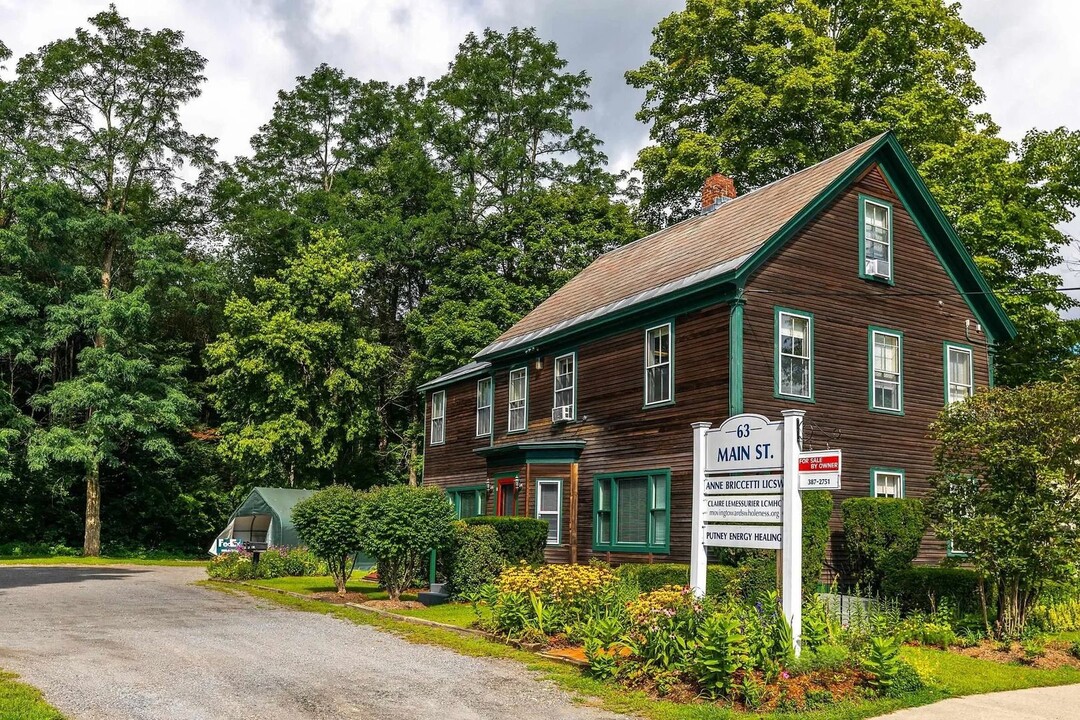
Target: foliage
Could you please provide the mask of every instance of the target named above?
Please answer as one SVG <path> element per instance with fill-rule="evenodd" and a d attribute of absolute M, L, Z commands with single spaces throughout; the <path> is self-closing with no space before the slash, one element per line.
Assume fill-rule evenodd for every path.
<path fill-rule="evenodd" d="M 802 549 L 802 593 L 804 598 L 812 598 L 817 594 L 824 565 L 830 535 L 829 524 L 834 506 L 832 493 L 824 490 L 813 490 L 802 493 L 803 536 Z"/>
<path fill-rule="evenodd" d="M 908 567 L 917 554 L 927 524 L 922 500 L 910 498 L 849 498 L 841 504 L 845 543 L 852 566 L 852 580 L 865 589 L 876 593 L 885 577 Z"/>
<path fill-rule="evenodd" d="M 453 595 L 459 597 L 471 596 L 478 592 L 483 586 L 496 580 L 505 565 L 504 557 L 500 552 L 500 539 L 496 530 L 489 525 L 470 525 L 459 521 L 454 523 L 453 537 L 447 551 L 449 572 L 448 577 Z"/>
<path fill-rule="evenodd" d="M 1059 316 L 1077 301 L 1056 290 L 1061 278 L 1046 270 L 1061 264 L 1061 251 L 1071 240 L 1061 229 L 1071 218 L 1080 198 L 1080 134 L 1064 129 L 1030 131 L 1021 142 L 1008 142 L 980 107 L 985 95 L 974 78 L 973 52 L 985 38 L 963 20 L 959 5 L 942 0 L 890 0 L 878 3 L 764 0 L 687 0 L 685 8 L 668 15 L 654 28 L 650 60 L 626 74 L 629 84 L 646 92 L 638 119 L 649 124 L 651 144 L 640 151 L 636 166 L 642 176 L 641 215 L 648 225 L 662 226 L 698 212 L 697 192 L 706 178 L 717 170 L 732 176 L 739 188 L 752 189 L 808 166 L 886 130 L 894 131 L 1020 331 L 1018 338 L 1001 348 L 998 382 L 1012 384 L 1053 375 L 1061 358 L 1073 355 L 1078 339 L 1078 323 Z"/>
<path fill-rule="evenodd" d="M 261 553 L 258 565 L 258 578 L 295 577 L 316 575 L 320 569 L 319 560 L 315 554 L 306 548 L 302 547 L 287 548 L 283 547 L 270 547 L 265 551 Z"/>
<path fill-rule="evenodd" d="M 1049 603 L 1041 603 L 1031 608 L 1030 619 L 1033 624 L 1040 629 L 1047 632 L 1071 632 L 1080 631 L 1080 597 Z"/>
<path fill-rule="evenodd" d="M 700 629 L 696 651 L 694 672 L 703 689 L 712 697 L 720 697 L 729 696 L 734 688 L 737 675 L 746 665 L 749 659 L 749 645 L 738 620 L 732 614 L 716 613 L 705 620 Z"/>
<path fill-rule="evenodd" d="M 542 520 L 520 516 L 478 516 L 465 519 L 466 524 L 477 526 L 490 526 L 497 532 L 499 540 L 499 552 L 507 564 L 514 565 L 523 562 L 531 565 L 545 562 L 543 552 L 547 542 L 548 524 Z"/>
<path fill-rule="evenodd" d="M 368 271 L 368 264 L 357 260 L 357 253 L 338 232 L 315 232 L 274 278 L 256 278 L 251 297 L 233 297 L 225 306 L 226 328 L 207 349 L 206 364 L 211 373 L 212 401 L 222 416 L 219 450 L 223 458 L 241 469 L 252 482 L 274 482 L 284 478 L 289 486 L 314 487 L 342 478 L 369 475 L 371 470 L 361 464 L 365 446 L 372 444 L 374 417 L 370 410 L 375 393 L 376 370 L 388 357 L 366 325 L 363 294 L 356 291 Z"/>
<path fill-rule="evenodd" d="M 979 574 L 967 568 L 928 566 L 914 566 L 905 569 L 892 571 L 882 579 L 881 594 L 898 601 L 903 612 L 934 612 L 942 601 L 947 601 L 961 613 L 976 612 L 979 608 Z"/>
<path fill-rule="evenodd" d="M 900 643 L 891 637 L 876 636 L 871 638 L 865 655 L 862 659 L 862 666 L 871 676 L 870 684 L 881 693 L 888 692 L 900 673 L 901 661 L 899 657 Z"/>
<path fill-rule="evenodd" d="M 930 430 L 937 445 L 928 506 L 935 530 L 967 553 L 967 561 L 995 585 L 998 602 L 994 631 L 998 637 L 1016 638 L 1023 632 L 1029 611 L 1047 582 L 1071 582 L 1077 577 L 1080 530 L 1074 519 L 1080 514 L 1080 478 L 1075 460 L 1080 454 L 1080 367 L 1072 366 L 1061 382 L 1039 382 L 1015 388 L 996 388 L 945 408 Z"/>
<path fill-rule="evenodd" d="M 356 555 L 364 546 L 363 512 L 365 499 L 356 491 L 350 488 L 335 485 L 319 491 L 297 503 L 292 510 L 292 521 L 300 537 L 316 556 L 326 563 L 339 595 L 345 595 L 345 586 L 354 568 Z"/>
<path fill-rule="evenodd" d="M 649 592 L 668 586 L 684 586 L 689 584 L 689 564 L 673 563 L 628 563 L 618 567 L 616 572 L 620 578 L 636 583 L 642 592 Z M 710 564 L 707 568 L 706 588 L 708 595 L 722 597 L 737 595 L 741 592 L 740 579 L 741 574 L 740 569 L 726 565 Z"/>
<path fill-rule="evenodd" d="M 419 575 L 431 551 L 445 548 L 451 540 L 453 530 L 454 510 L 441 489 L 434 487 L 419 487 L 396 485 L 375 488 L 362 495 L 359 524 L 359 541 L 361 550 L 376 560 L 380 583 L 388 592 L 391 600 L 398 600 L 402 591 L 410 586 Z"/>

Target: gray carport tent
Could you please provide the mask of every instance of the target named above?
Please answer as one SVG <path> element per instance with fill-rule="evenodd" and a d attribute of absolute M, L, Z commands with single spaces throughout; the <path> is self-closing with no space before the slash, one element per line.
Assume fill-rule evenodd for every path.
<path fill-rule="evenodd" d="M 211 554 L 216 554 L 217 548 L 216 540 L 234 538 L 245 542 L 266 543 L 271 546 L 295 547 L 302 544 L 291 520 L 292 509 L 297 503 L 313 494 L 315 490 L 280 488 L 256 487 L 232 514 L 226 527 L 216 539 L 210 550 Z"/>

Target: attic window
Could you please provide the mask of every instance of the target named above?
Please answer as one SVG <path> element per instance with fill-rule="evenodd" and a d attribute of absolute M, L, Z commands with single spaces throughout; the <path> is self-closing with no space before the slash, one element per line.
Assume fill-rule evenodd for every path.
<path fill-rule="evenodd" d="M 860 249 L 860 278 L 893 283 L 892 206 L 888 202 L 860 195 L 860 223 L 862 243 Z"/>

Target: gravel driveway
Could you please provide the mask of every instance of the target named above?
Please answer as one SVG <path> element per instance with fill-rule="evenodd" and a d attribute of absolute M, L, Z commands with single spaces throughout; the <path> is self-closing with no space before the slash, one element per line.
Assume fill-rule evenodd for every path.
<path fill-rule="evenodd" d="M 597 719 L 617 716 L 572 704 L 568 695 L 511 661 L 465 657 L 444 649 L 410 643 L 386 633 L 322 615 L 286 610 L 253 598 L 221 593 L 189 584 L 206 576 L 201 568 L 113 566 L 0 567 L 0 668 L 20 673 L 25 681 L 43 690 L 47 699 L 75 720 L 185 720 L 253 718 L 309 719 L 319 718 L 508 720 Z"/>

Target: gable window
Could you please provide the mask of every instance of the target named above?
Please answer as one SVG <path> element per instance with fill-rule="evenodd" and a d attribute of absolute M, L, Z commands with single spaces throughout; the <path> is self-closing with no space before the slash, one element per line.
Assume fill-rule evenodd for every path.
<path fill-rule="evenodd" d="M 963 400 L 971 396 L 974 389 L 973 366 L 973 354 L 971 348 L 965 346 L 946 344 L 945 348 L 946 396 L 946 403 L 950 403 Z"/>
<path fill-rule="evenodd" d="M 562 408 L 560 418 L 565 419 L 574 419 L 576 415 L 576 357 L 574 353 L 569 353 L 555 358 L 554 365 L 554 391 L 553 406 L 557 410 Z M 553 413 L 553 421 L 555 418 L 557 413 Z"/>
<path fill-rule="evenodd" d="M 456 515 L 459 519 L 484 515 L 486 508 L 486 496 L 485 485 L 454 488 L 448 488 L 447 493 L 454 507 Z"/>
<path fill-rule="evenodd" d="M 870 328 L 870 410 L 889 412 L 900 414 L 903 410 L 902 397 L 903 390 L 902 371 L 903 356 L 902 347 L 902 332 L 877 328 Z"/>
<path fill-rule="evenodd" d="M 893 279 L 892 216 L 892 206 L 887 202 L 860 196 L 860 222 L 862 235 L 860 276 L 867 279 L 881 280 L 891 283 Z"/>
<path fill-rule="evenodd" d="M 776 344 L 775 356 L 776 364 L 775 393 L 780 396 L 806 400 L 813 400 L 813 314 L 791 310 L 775 308 Z"/>
<path fill-rule="evenodd" d="M 667 469 L 596 476 L 594 486 L 594 550 L 667 553 L 669 540 L 669 497 L 670 473 Z"/>
<path fill-rule="evenodd" d="M 670 322 L 646 330 L 645 345 L 645 405 L 650 405 L 669 402 L 673 399 L 672 349 L 673 337 L 673 327 Z"/>
<path fill-rule="evenodd" d="M 476 436 L 486 436 L 491 434 L 492 428 L 493 384 L 492 378 L 481 378 L 477 383 Z"/>
<path fill-rule="evenodd" d="M 430 445 L 437 445 L 445 443 L 445 390 L 432 393 L 431 400 Z"/>
<path fill-rule="evenodd" d="M 522 432 L 527 430 L 527 387 L 528 373 L 527 366 L 511 370 L 509 375 L 508 432 Z"/>
<path fill-rule="evenodd" d="M 548 522 L 547 546 L 560 545 L 561 536 L 562 481 L 558 479 L 537 479 L 537 485 L 536 518 Z"/>
<path fill-rule="evenodd" d="M 871 470 L 872 478 L 872 493 L 873 497 L 900 498 L 904 497 L 905 485 L 904 471 L 897 469 L 876 469 Z"/>

